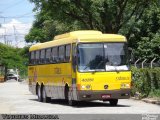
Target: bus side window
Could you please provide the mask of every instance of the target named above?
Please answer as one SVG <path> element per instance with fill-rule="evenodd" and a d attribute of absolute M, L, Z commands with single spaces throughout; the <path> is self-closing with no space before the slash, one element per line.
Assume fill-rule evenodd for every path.
<path fill-rule="evenodd" d="M 39 64 L 39 51 L 36 51 L 35 62 L 35 64 Z"/>
<path fill-rule="evenodd" d="M 31 64 L 31 52 L 29 52 L 29 64 Z"/>
<path fill-rule="evenodd" d="M 35 54 L 34 56 L 34 51 L 32 51 L 31 54 L 31 64 L 34 64 L 34 60 Z"/>
<path fill-rule="evenodd" d="M 65 49 L 66 47 L 65 52 L 65 62 L 69 62 L 70 58 L 71 45 L 66 45 Z"/>
<path fill-rule="evenodd" d="M 52 62 L 55 63 L 58 61 L 58 47 L 53 47 L 52 50 Z"/>
<path fill-rule="evenodd" d="M 44 62 L 45 64 L 45 49 L 41 50 L 41 56 L 40 57 L 42 65 Z"/>
<path fill-rule="evenodd" d="M 41 61 L 41 49 L 39 52 L 39 64 L 43 63 Z"/>
<path fill-rule="evenodd" d="M 50 48 L 46 50 L 46 63 L 50 63 L 51 50 L 51 48 Z"/>
<path fill-rule="evenodd" d="M 60 46 L 59 49 L 59 53 L 58 51 L 59 55 L 58 53 L 59 57 L 59 62 L 64 62 L 65 57 L 64 52 L 64 46 Z"/>

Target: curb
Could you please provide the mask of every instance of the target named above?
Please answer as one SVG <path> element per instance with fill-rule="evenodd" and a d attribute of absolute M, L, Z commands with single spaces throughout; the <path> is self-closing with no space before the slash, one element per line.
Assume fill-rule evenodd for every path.
<path fill-rule="evenodd" d="M 143 99 L 141 100 L 147 103 L 155 104 L 160 105 L 160 100 L 148 99 Z"/>
<path fill-rule="evenodd" d="M 148 98 L 140 99 L 135 97 L 131 97 L 131 99 L 135 100 L 139 100 L 147 103 L 153 104 L 160 105 L 160 100 L 158 100 L 151 98 L 152 99 Z"/>

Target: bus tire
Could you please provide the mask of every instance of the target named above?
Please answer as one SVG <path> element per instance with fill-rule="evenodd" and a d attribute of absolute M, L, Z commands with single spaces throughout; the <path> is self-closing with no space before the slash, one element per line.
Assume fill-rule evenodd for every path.
<path fill-rule="evenodd" d="M 42 94 L 41 87 L 38 85 L 37 94 L 39 103 L 40 102 L 42 102 Z"/>
<path fill-rule="evenodd" d="M 76 105 L 76 101 L 72 100 L 71 97 L 69 90 L 68 91 L 68 102 L 69 106 L 75 106 Z"/>
<path fill-rule="evenodd" d="M 118 99 L 113 99 L 109 100 L 111 106 L 116 106 L 118 103 Z"/>
<path fill-rule="evenodd" d="M 44 85 L 42 88 L 42 101 L 45 103 L 47 103 L 51 101 L 51 98 L 49 97 L 47 97 L 45 87 Z"/>
<path fill-rule="evenodd" d="M 65 86 L 64 94 L 65 96 L 65 100 L 68 101 L 68 98 L 69 90 L 68 86 Z"/>

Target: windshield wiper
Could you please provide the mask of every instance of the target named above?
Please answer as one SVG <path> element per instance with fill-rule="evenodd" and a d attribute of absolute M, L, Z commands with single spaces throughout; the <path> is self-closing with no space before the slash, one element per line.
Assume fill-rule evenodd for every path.
<path fill-rule="evenodd" d="M 83 70 L 87 70 L 85 69 L 89 68 L 90 63 L 89 62 Z"/>
<path fill-rule="evenodd" d="M 95 68 L 95 70 L 106 61 L 104 60 L 100 61 L 99 63 Z"/>

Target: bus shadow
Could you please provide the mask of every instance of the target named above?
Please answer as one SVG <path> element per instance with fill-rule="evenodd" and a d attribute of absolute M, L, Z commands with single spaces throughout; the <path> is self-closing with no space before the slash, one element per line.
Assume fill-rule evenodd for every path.
<path fill-rule="evenodd" d="M 80 108 L 91 107 L 131 107 L 127 105 L 122 105 L 118 104 L 117 106 L 113 106 L 108 103 L 110 102 L 99 102 L 93 101 L 95 102 L 91 101 L 93 102 L 80 101 L 82 102 L 78 102 L 74 107 Z"/>
<path fill-rule="evenodd" d="M 71 107 L 80 108 L 95 107 L 132 107 L 128 105 L 126 105 L 118 104 L 117 106 L 113 106 L 109 104 L 110 103 L 106 101 L 106 102 L 91 101 L 90 102 L 86 101 L 80 101 L 76 102 L 74 106 Z M 65 106 L 69 106 L 67 101 L 66 100 L 58 99 L 53 99 L 48 103 L 51 104 L 57 104 Z M 36 99 L 31 99 L 29 100 L 37 101 L 38 103 L 38 100 Z"/>

